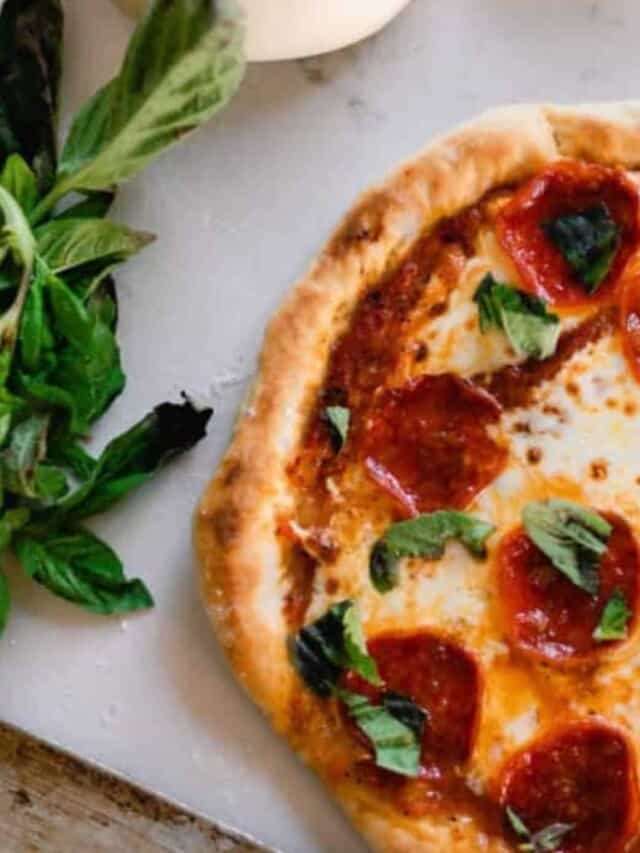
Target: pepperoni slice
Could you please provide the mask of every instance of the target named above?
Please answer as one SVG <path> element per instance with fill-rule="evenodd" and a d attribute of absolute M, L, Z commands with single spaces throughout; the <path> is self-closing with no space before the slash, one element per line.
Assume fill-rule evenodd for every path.
<path fill-rule="evenodd" d="M 498 581 L 507 633 L 513 645 L 526 654 L 561 663 L 584 663 L 586 659 L 611 647 L 612 643 L 597 643 L 593 636 L 605 606 L 616 589 L 621 591 L 634 614 L 629 628 L 635 619 L 639 593 L 638 574 L 640 567 L 639 552 L 632 530 L 623 519 L 613 514 L 602 513 L 613 526 L 607 549 L 600 562 L 600 590 L 597 598 L 580 589 L 554 567 L 550 561 L 529 538 L 521 526 L 509 534 L 500 543 L 498 558 L 499 572 Z"/>
<path fill-rule="evenodd" d="M 621 274 L 638 240 L 638 192 L 622 170 L 576 161 L 560 161 L 530 180 L 517 192 L 496 218 L 496 231 L 500 242 L 512 259 L 526 288 L 554 305 L 582 304 L 607 301 L 611 299 Z M 609 273 L 594 294 L 589 295 L 577 279 L 572 269 L 562 254 L 547 237 L 542 225 L 562 215 L 583 212 L 603 202 L 609 214 L 621 230 L 621 242 Z"/>
<path fill-rule="evenodd" d="M 495 478 L 506 462 L 507 452 L 490 436 L 487 427 L 498 420 L 501 410 L 494 398 L 465 380 L 451 374 L 421 376 L 404 386 L 383 393 L 364 427 L 363 443 L 366 469 L 373 480 L 393 498 L 406 516 L 444 508 L 465 508 L 473 497 Z"/>
<path fill-rule="evenodd" d="M 476 728 L 480 699 L 481 683 L 479 670 L 475 661 L 464 649 L 449 640 L 427 631 L 411 634 L 384 634 L 368 641 L 368 651 L 376 661 L 386 689 L 402 694 L 420 705 L 428 713 L 423 735 L 421 755 L 424 773 L 437 776 L 437 768 L 463 762 L 470 756 Z M 367 696 L 374 703 L 380 702 L 381 690 L 369 684 L 353 673 L 347 673 L 345 687 Z"/>
<path fill-rule="evenodd" d="M 532 833 L 556 823 L 574 824 L 574 828 L 565 835 L 555 853 L 619 853 L 636 830 L 637 816 L 636 778 L 632 751 L 624 735 L 615 729 L 597 721 L 583 721 L 569 724 L 540 739 L 511 758 L 502 774 L 500 786 L 500 803 L 505 808 L 509 805 Z M 515 845 L 517 841 L 515 834 L 509 831 Z"/>

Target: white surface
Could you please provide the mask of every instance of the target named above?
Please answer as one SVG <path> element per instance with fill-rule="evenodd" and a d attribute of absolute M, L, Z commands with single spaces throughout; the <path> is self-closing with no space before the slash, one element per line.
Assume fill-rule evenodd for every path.
<path fill-rule="evenodd" d="M 265 321 L 357 192 L 435 134 L 495 103 L 516 100 L 589 100 L 637 96 L 637 34 L 640 30 L 638 0 L 565 0 L 541 4 L 540 0 L 417 0 L 375 39 L 334 56 L 308 62 L 253 67 L 232 107 L 200 134 L 122 191 L 116 212 L 126 223 L 157 232 L 160 241 L 123 270 L 119 278 L 122 313 L 120 333 L 129 380 L 127 390 L 104 420 L 99 440 L 124 427 L 154 404 L 187 387 L 218 408 L 209 438 L 147 489 L 99 524 L 99 531 L 121 551 L 130 572 L 144 576 L 157 598 L 156 611 L 124 622 L 86 616 L 15 576 L 13 586 L 15 609 L 0 654 L 0 716 L 118 770 L 210 816 L 232 824 L 289 853 L 357 853 L 362 847 L 313 778 L 272 734 L 229 676 L 197 601 L 190 543 L 190 513 L 226 442 L 243 383 L 236 380 L 250 373 Z M 69 0 L 65 103 L 75 108 L 115 68 L 130 23 L 106 0 Z"/>

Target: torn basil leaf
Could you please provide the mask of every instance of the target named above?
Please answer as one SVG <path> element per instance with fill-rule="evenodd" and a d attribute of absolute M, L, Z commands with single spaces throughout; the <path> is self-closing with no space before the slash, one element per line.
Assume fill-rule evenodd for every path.
<path fill-rule="evenodd" d="M 560 332 L 560 323 L 557 315 L 548 312 L 545 301 L 509 285 L 498 283 L 490 272 L 484 276 L 473 297 L 478 306 L 480 330 L 484 333 L 492 327 L 503 330 L 517 354 L 521 356 L 542 359 L 547 358 L 555 352 Z"/>
<path fill-rule="evenodd" d="M 534 833 L 529 830 L 526 825 L 518 815 L 511 807 L 507 805 L 506 813 L 509 823 L 517 836 L 522 840 L 517 848 L 524 853 L 552 853 L 559 849 L 565 836 L 575 828 L 575 824 L 571 824 L 558 822 L 550 825 Z"/>
<path fill-rule="evenodd" d="M 386 691 L 383 695 L 382 701 L 385 708 L 397 719 L 413 731 L 419 742 L 421 740 L 428 717 L 427 712 L 421 707 L 404 695 L 391 691 Z"/>
<path fill-rule="evenodd" d="M 368 653 L 357 608 L 353 601 L 345 600 L 332 606 L 324 616 L 301 629 L 291 643 L 291 653 L 298 672 L 309 687 L 321 696 L 330 695 L 342 672 L 347 669 L 353 671 L 372 684 L 379 685 L 381 681 L 375 661 Z"/>
<path fill-rule="evenodd" d="M 594 293 L 607 276 L 620 246 L 621 230 L 611 216 L 605 203 L 601 202 L 581 212 L 563 215 L 542 225 L 545 233 L 554 246 L 561 252 L 577 278 L 588 294 Z"/>
<path fill-rule="evenodd" d="M 409 520 L 392 524 L 381 539 L 374 545 L 370 557 L 370 578 L 375 588 L 382 593 L 387 592 L 395 586 L 398 580 L 397 561 L 403 557 L 423 557 L 427 559 L 437 559 L 443 556 L 446 543 L 450 540 L 458 540 L 475 557 L 482 558 L 486 557 L 486 540 L 495 530 L 494 526 L 466 512 L 450 510 L 441 510 L 430 513 L 423 514 Z"/>
<path fill-rule="evenodd" d="M 345 705 L 353 721 L 370 741 L 374 749 L 376 765 L 387 770 L 409 777 L 415 777 L 419 774 L 421 742 L 414 729 L 400 720 L 384 705 L 374 705 L 365 697 L 360 694 L 338 688 L 335 693 Z"/>
<path fill-rule="evenodd" d="M 330 430 L 332 441 L 336 450 L 339 451 L 345 443 L 347 439 L 350 423 L 350 410 L 342 406 L 330 406 L 325 408 L 323 413 Z"/>
<path fill-rule="evenodd" d="M 528 503 L 523 510 L 522 517 L 526 533 L 534 543 L 549 559 L 553 565 L 577 586 L 594 597 L 599 593 L 599 567 L 600 559 L 607 549 L 607 541 L 612 529 L 611 525 L 600 515 L 573 502 L 559 499 Z"/>
<path fill-rule="evenodd" d="M 628 624 L 633 614 L 624 595 L 620 590 L 616 589 L 607 602 L 602 612 L 599 623 L 593 633 L 593 638 L 598 642 L 605 642 L 625 639 L 627 635 Z"/>

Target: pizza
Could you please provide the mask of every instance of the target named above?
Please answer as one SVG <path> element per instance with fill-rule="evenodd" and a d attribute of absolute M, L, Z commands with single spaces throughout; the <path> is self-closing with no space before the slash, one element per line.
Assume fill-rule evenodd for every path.
<path fill-rule="evenodd" d="M 256 377 L 226 454 L 200 506 L 195 528 L 203 599 L 235 674 L 278 731 L 318 774 L 374 849 L 381 851 L 561 851 L 565 853 L 619 853 L 632 849 L 640 830 L 638 767 L 640 736 L 639 552 L 640 520 L 640 176 L 640 104 L 585 106 L 521 106 L 496 110 L 435 142 L 358 200 L 301 282 L 292 291 L 268 327 Z"/>

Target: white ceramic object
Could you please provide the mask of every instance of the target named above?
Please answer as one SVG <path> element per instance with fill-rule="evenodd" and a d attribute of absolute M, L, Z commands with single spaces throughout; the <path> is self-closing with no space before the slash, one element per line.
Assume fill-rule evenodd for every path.
<path fill-rule="evenodd" d="M 250 61 L 268 61 L 290 59 L 325 53 L 357 42 L 381 29 L 408 4 L 411 0 L 321 0 L 240 0 L 247 16 L 247 54 Z M 147 4 L 148 0 L 115 0 L 129 14 L 139 14 Z"/>

